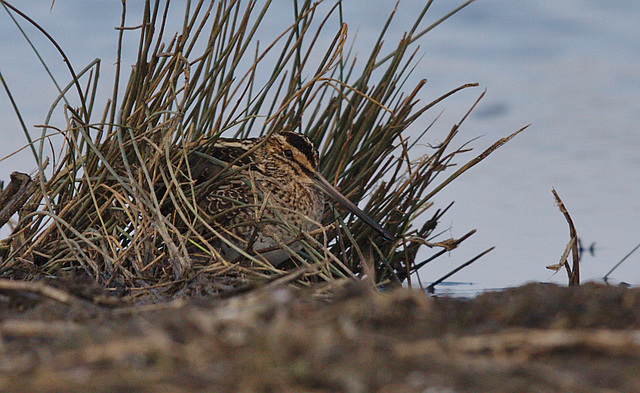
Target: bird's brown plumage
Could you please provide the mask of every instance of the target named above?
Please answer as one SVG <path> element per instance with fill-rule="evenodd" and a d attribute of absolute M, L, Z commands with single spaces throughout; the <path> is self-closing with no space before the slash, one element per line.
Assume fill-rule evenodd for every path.
<path fill-rule="evenodd" d="M 324 195 L 314 184 L 314 177 L 318 164 L 318 153 L 310 139 L 303 135 L 291 132 L 283 132 L 267 137 L 238 140 L 220 138 L 205 154 L 231 166 L 230 175 L 221 182 L 211 182 L 225 168 L 220 163 L 204 156 L 192 161 L 192 178 L 203 187 L 197 202 L 204 215 L 240 249 L 255 253 L 275 265 L 291 257 L 280 245 L 285 244 L 294 252 L 301 250 L 301 245 L 295 241 L 300 231 L 318 230 L 323 211 Z M 224 259 L 233 260 L 238 256 L 238 252 L 224 242 L 218 242 Z"/>

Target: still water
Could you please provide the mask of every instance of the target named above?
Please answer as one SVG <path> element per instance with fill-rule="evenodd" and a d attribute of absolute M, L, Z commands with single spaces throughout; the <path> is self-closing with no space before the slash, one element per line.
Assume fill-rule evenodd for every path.
<path fill-rule="evenodd" d="M 477 154 L 500 138 L 530 123 L 531 127 L 439 193 L 433 201 L 441 208 L 454 199 L 455 205 L 439 224 L 456 238 L 475 228 L 479 231 L 455 251 L 422 269 L 420 279 L 427 283 L 492 246 L 496 249 L 451 279 L 464 284 L 439 287 L 442 292 L 463 292 L 517 285 L 529 281 L 567 283 L 564 271 L 554 275 L 544 267 L 557 263 L 569 239 L 567 224 L 552 199 L 551 188 L 555 187 L 570 212 L 584 245 L 595 243 L 595 255 L 585 254 L 581 267 L 583 280 L 598 280 L 640 241 L 640 28 L 640 3 L 634 0 L 509 1 L 478 0 L 421 38 L 419 54 L 423 56 L 413 78 L 429 80 L 422 100 L 433 99 L 466 82 L 479 82 L 480 88 L 465 91 L 438 105 L 424 125 L 440 114 L 436 127 L 442 135 L 461 117 L 485 88 L 486 96 L 461 129 L 460 142 L 479 137 L 472 145 Z M 49 8 L 50 3 L 30 2 L 21 8 L 43 26 L 67 52 L 77 69 L 97 58 L 102 58 L 102 97 L 109 97 L 115 59 L 116 27 L 120 17 L 120 1 L 59 1 Z M 11 88 L 28 126 L 41 123 L 56 93 L 39 63 L 5 12 L 0 9 L 0 71 Z M 355 38 L 364 59 L 395 1 L 345 1 L 344 18 L 349 25 L 350 38 Z M 0 156 L 4 157 L 26 143 L 4 92 L 0 96 Z M 425 2 L 401 1 L 387 41 L 399 38 Z M 629 257 L 611 276 L 612 280 L 640 284 L 640 252 Z M 66 76 L 64 65 L 53 49 L 32 29 L 26 28 L 56 76 Z M 13 170 L 30 171 L 34 166 L 28 151 L 0 163 L 0 179 L 6 179 Z M 424 25 L 432 23 L 461 2 L 449 0 L 435 0 Z M 278 4 L 271 18 L 290 14 Z M 131 9 L 130 25 L 136 20 Z"/>

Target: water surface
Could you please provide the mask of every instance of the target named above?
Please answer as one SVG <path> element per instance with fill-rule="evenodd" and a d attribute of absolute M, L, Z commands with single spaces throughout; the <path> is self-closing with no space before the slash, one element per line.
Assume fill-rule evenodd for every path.
<path fill-rule="evenodd" d="M 531 281 L 567 282 L 563 270 L 555 276 L 544 266 L 557 263 L 569 238 L 567 224 L 552 200 L 551 187 L 555 187 L 569 210 L 584 243 L 596 242 L 595 256 L 585 255 L 581 268 L 583 279 L 598 279 L 640 241 L 640 131 L 640 29 L 640 2 L 629 0 L 518 1 L 478 0 L 425 36 L 420 45 L 421 62 L 414 74 L 414 82 L 426 77 L 425 102 L 465 82 L 479 82 L 480 88 L 463 92 L 442 103 L 422 121 L 425 125 L 440 114 L 433 138 L 446 133 L 486 87 L 486 97 L 462 128 L 460 142 L 480 137 L 473 145 L 478 153 L 498 139 L 530 123 L 530 128 L 441 192 L 433 201 L 441 208 L 453 199 L 457 202 L 440 224 L 455 238 L 475 228 L 479 231 L 458 249 L 421 270 L 420 279 L 428 283 L 493 245 L 497 249 L 456 275 L 454 281 L 471 283 L 478 288 L 499 288 Z M 23 9 L 41 24 L 64 47 L 77 69 L 98 57 L 102 59 L 102 98 L 110 95 L 117 32 L 112 28 L 119 23 L 120 11 L 117 1 L 81 1 L 56 1 L 53 9 L 36 2 L 23 5 Z M 0 43 L 0 70 L 13 92 L 28 125 L 40 124 L 56 93 L 33 54 L 5 14 L 0 11 L 0 30 L 4 38 Z M 357 34 L 358 49 L 364 59 L 395 1 L 345 1 L 344 13 L 352 38 Z M 6 96 L 0 93 L 0 156 L 4 156 L 26 144 Z M 424 1 L 402 1 L 388 42 L 399 38 Z M 65 66 L 47 41 L 26 26 L 56 76 L 66 76 Z M 612 276 L 616 280 L 640 284 L 640 253 L 629 258 Z M 13 170 L 30 171 L 35 167 L 27 151 L 0 164 L 0 179 L 6 179 Z M 433 22 L 459 2 L 436 0 L 425 22 Z"/>

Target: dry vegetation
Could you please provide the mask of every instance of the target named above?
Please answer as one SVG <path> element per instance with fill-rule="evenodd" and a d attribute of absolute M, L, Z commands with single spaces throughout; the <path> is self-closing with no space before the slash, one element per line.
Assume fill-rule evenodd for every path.
<path fill-rule="evenodd" d="M 2 213 L 6 216 L 18 211 L 18 221 L 10 237 L 2 242 L 2 275 L 27 281 L 39 276 L 86 275 L 115 292 L 162 299 L 188 287 L 194 281 L 209 283 L 201 292 L 212 293 L 251 285 L 293 273 L 300 284 L 360 276 L 366 272 L 377 284 L 402 283 L 426 263 L 455 248 L 474 231 L 458 239 L 443 239 L 437 223 L 447 209 L 434 210 L 430 201 L 437 192 L 520 131 L 513 134 L 454 171 L 458 155 L 471 149 L 452 144 L 464 119 L 452 127 L 444 140 L 424 152 L 425 141 L 432 126 L 416 126 L 426 111 L 452 93 L 476 85 L 467 83 L 427 104 L 419 102 L 424 80 L 416 86 L 404 85 L 416 65 L 417 41 L 451 14 L 424 28 L 422 23 L 431 3 L 427 4 L 402 39 L 392 48 L 382 45 L 386 31 L 394 16 L 390 15 L 371 54 L 360 63 L 350 47 L 339 1 L 329 8 L 312 2 L 294 3 L 292 24 L 270 41 L 256 37 L 270 5 L 225 1 L 195 3 L 181 11 L 180 5 L 147 2 L 140 24 L 135 29 L 125 25 L 126 6 L 119 29 L 118 63 L 112 96 L 102 108 L 95 102 L 99 61 L 76 73 L 67 58 L 72 79 L 52 108 L 64 101 L 67 124 L 62 127 L 46 122 L 40 142 L 31 144 L 39 168 L 27 193 L 4 193 L 2 198 L 13 202 Z M 237 264 L 224 261 L 206 238 L 224 235 L 198 214 L 195 202 L 201 187 L 194 187 L 187 157 L 205 153 L 220 135 L 242 137 L 270 134 L 286 128 L 308 134 L 321 148 L 321 171 L 353 200 L 367 200 L 365 210 L 395 236 L 396 241 L 385 241 L 361 221 L 328 204 L 321 232 L 313 234 L 300 233 L 306 257 L 295 257 L 287 267 L 276 269 L 249 257 Z M 119 88 L 124 68 L 120 61 L 122 48 L 136 32 L 139 36 L 137 60 L 122 92 Z M 46 136 L 53 131 L 63 138 L 61 152 L 48 157 Z M 185 20 L 179 34 L 166 31 L 170 16 L 183 11 Z M 429 245 L 433 250 L 425 261 L 416 261 L 418 249 Z M 404 135 L 412 123 L 421 133 L 417 136 Z M 335 25 L 332 41 L 319 40 Z M 261 76 L 268 76 L 263 86 L 254 82 Z M 12 14 L 21 12 L 6 4 Z M 216 181 L 225 182 L 224 171 Z"/>

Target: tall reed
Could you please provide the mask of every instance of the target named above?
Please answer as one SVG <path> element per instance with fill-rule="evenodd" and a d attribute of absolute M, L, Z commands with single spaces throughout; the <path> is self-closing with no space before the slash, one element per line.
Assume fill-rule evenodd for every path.
<path fill-rule="evenodd" d="M 54 160 L 56 166 L 47 170 L 42 138 L 36 156 L 41 169 L 34 179 L 40 185 L 20 212 L 19 221 L 5 245 L 1 274 L 28 279 L 41 274 L 59 274 L 64 271 L 83 272 L 108 287 L 123 286 L 161 294 L 174 292 L 200 276 L 216 290 L 242 285 L 249 281 L 278 277 L 289 270 L 270 266 L 249 255 L 240 263 L 225 262 L 206 238 L 224 235 L 198 214 L 195 201 L 201 190 L 192 183 L 187 157 L 215 142 L 220 135 L 240 137 L 266 135 L 285 129 L 306 133 L 320 146 L 322 174 L 396 237 L 389 243 L 360 220 L 335 206 L 327 205 L 321 231 L 300 234 L 305 254 L 295 255 L 291 264 L 303 269 L 295 278 L 301 283 L 367 275 L 378 283 L 402 282 L 424 264 L 455 247 L 464 239 L 443 239 L 437 223 L 448 208 L 433 210 L 431 199 L 440 190 L 518 132 L 502 140 L 455 171 L 451 169 L 468 147 L 454 148 L 452 143 L 464 118 L 452 128 L 442 143 L 421 152 L 432 125 L 424 126 L 420 135 L 406 136 L 406 130 L 442 99 L 476 84 L 465 84 L 428 103 L 420 102 L 424 81 L 409 87 L 406 80 L 417 65 L 418 44 L 431 29 L 473 1 L 466 1 L 430 26 L 421 26 L 432 2 L 428 1 L 404 36 L 388 51 L 382 44 L 395 14 L 390 14 L 371 53 L 360 63 L 349 45 L 348 26 L 343 20 L 340 0 L 330 6 L 309 1 L 294 1 L 291 24 L 278 36 L 266 38 L 259 34 L 271 8 L 271 2 L 199 1 L 183 5 L 147 0 L 138 27 L 125 26 L 126 2 L 122 3 L 122 20 L 119 27 L 117 71 L 112 96 L 99 111 L 96 94 L 99 61 L 73 75 L 73 81 L 62 90 L 61 97 L 80 104 L 66 107 L 67 124 L 56 129 L 64 136 L 64 153 Z M 121 56 L 131 34 L 139 35 L 137 60 L 127 77 Z M 418 249 L 426 245 L 438 249 L 426 261 L 416 262 Z M 170 18 L 183 14 L 182 29 L 176 33 L 167 31 Z M 333 28 L 331 41 L 320 39 Z M 2 2 L 12 14 L 18 12 L 14 7 Z M 415 228 L 415 222 L 427 222 Z"/>

